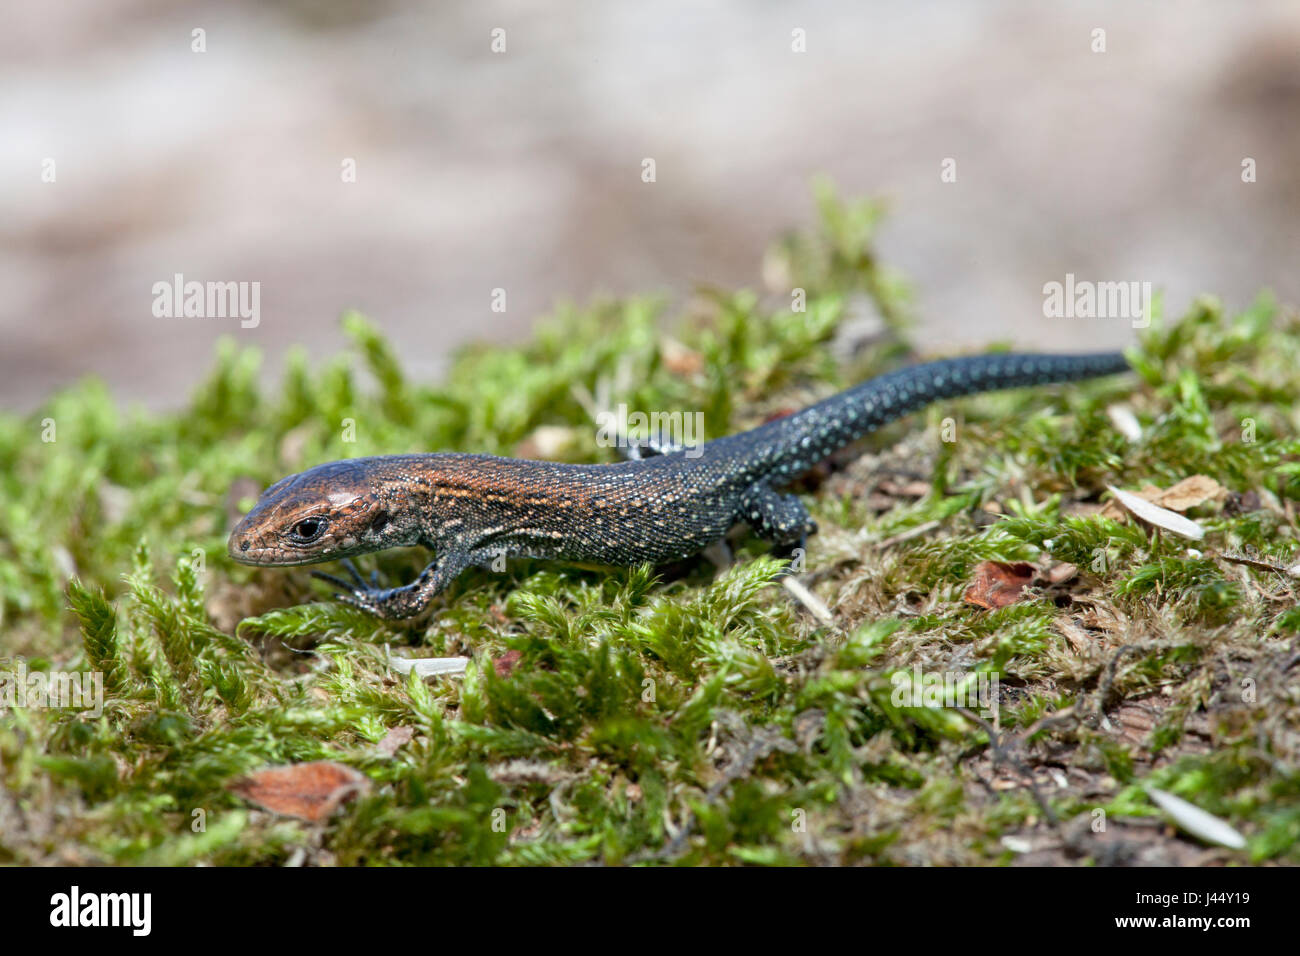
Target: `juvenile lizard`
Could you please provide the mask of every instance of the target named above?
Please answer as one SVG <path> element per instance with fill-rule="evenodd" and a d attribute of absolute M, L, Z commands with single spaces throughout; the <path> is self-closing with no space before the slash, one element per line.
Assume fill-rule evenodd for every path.
<path fill-rule="evenodd" d="M 435 557 L 413 583 L 389 589 L 368 585 L 346 560 L 352 582 L 314 572 L 344 590 L 336 598 L 390 620 L 417 615 L 468 566 L 490 567 L 503 554 L 619 566 L 674 561 L 702 551 L 740 521 L 779 548 L 799 544 L 817 528 L 799 498 L 777 491 L 832 452 L 903 415 L 939 399 L 1016 387 L 1066 382 L 1125 371 L 1129 366 L 1120 352 L 1075 355 L 997 354 L 950 359 L 913 366 L 882 375 L 784 418 L 695 447 L 613 464 L 568 464 L 454 453 L 381 456 L 328 462 L 270 485 L 230 535 L 229 554 L 238 562 L 253 565 L 291 566 L 342 559 L 399 546 L 424 545 Z"/>

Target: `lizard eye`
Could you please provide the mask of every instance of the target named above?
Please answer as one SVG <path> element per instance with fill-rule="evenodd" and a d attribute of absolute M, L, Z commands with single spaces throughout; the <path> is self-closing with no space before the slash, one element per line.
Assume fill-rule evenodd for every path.
<path fill-rule="evenodd" d="M 301 520 L 290 529 L 290 537 L 301 543 L 309 543 L 319 537 L 325 529 L 328 522 L 324 517 L 314 516 Z"/>

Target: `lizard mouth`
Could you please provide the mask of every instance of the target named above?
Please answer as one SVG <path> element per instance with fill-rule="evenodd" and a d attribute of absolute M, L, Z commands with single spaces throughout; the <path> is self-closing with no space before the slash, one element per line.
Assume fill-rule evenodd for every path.
<path fill-rule="evenodd" d="M 276 540 L 268 545 L 237 527 L 230 537 L 228 543 L 228 554 L 237 563 L 253 566 L 296 566 L 322 563 L 342 559 L 355 553 L 354 541 L 317 543 L 310 547 L 295 547 L 292 543 Z"/>
<path fill-rule="evenodd" d="M 229 538 L 228 545 L 228 553 L 231 558 L 241 564 L 257 566 L 284 565 L 307 563 L 299 556 L 282 548 L 266 546 L 255 537 L 236 528 Z"/>
<path fill-rule="evenodd" d="M 311 564 L 334 559 L 333 555 L 318 553 L 297 553 L 280 548 L 259 546 L 250 539 L 234 534 L 230 540 L 228 548 L 229 557 L 241 564 L 255 566 L 287 566 Z"/>
<path fill-rule="evenodd" d="M 273 537 L 269 542 L 266 535 L 259 530 L 251 512 L 235 526 L 228 539 L 228 556 L 240 564 L 256 566 L 277 566 L 307 563 L 321 558 L 298 553 Z"/>
<path fill-rule="evenodd" d="M 282 563 L 271 549 L 255 546 L 253 541 L 245 536 L 236 533 L 231 536 L 228 546 L 228 554 L 236 562 L 247 565 L 264 565 Z"/>

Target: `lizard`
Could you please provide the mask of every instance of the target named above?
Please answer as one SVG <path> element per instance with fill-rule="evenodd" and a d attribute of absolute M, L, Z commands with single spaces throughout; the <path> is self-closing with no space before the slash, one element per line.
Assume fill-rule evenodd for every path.
<path fill-rule="evenodd" d="M 817 526 L 799 497 L 779 490 L 828 455 L 889 422 L 940 399 L 1019 387 L 1069 382 L 1126 371 L 1130 367 L 1120 351 L 1066 355 L 999 353 L 945 359 L 906 367 L 878 376 L 787 416 L 689 448 L 667 448 L 660 453 L 614 463 L 576 464 L 461 453 L 385 455 L 328 462 L 279 480 L 267 488 L 230 535 L 228 549 L 233 560 L 247 565 L 291 566 L 341 560 L 352 580 L 312 572 L 341 589 L 335 598 L 390 621 L 419 615 L 461 572 L 472 566 L 491 568 L 503 556 L 531 557 L 610 566 L 667 563 L 699 553 L 741 522 L 778 549 L 801 546 Z M 350 558 L 395 547 L 419 545 L 432 550 L 432 560 L 413 582 L 389 589 L 363 579 Z"/>

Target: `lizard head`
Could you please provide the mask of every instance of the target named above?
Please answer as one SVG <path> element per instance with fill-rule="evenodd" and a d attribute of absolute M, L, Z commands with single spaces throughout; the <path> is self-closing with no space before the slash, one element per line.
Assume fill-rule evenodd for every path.
<path fill-rule="evenodd" d="M 229 555 L 239 563 L 254 565 L 300 565 L 334 560 L 404 544 L 384 502 L 368 481 L 364 458 L 325 464 L 285 478 L 266 488 L 250 512 L 233 528 L 228 545 Z"/>

